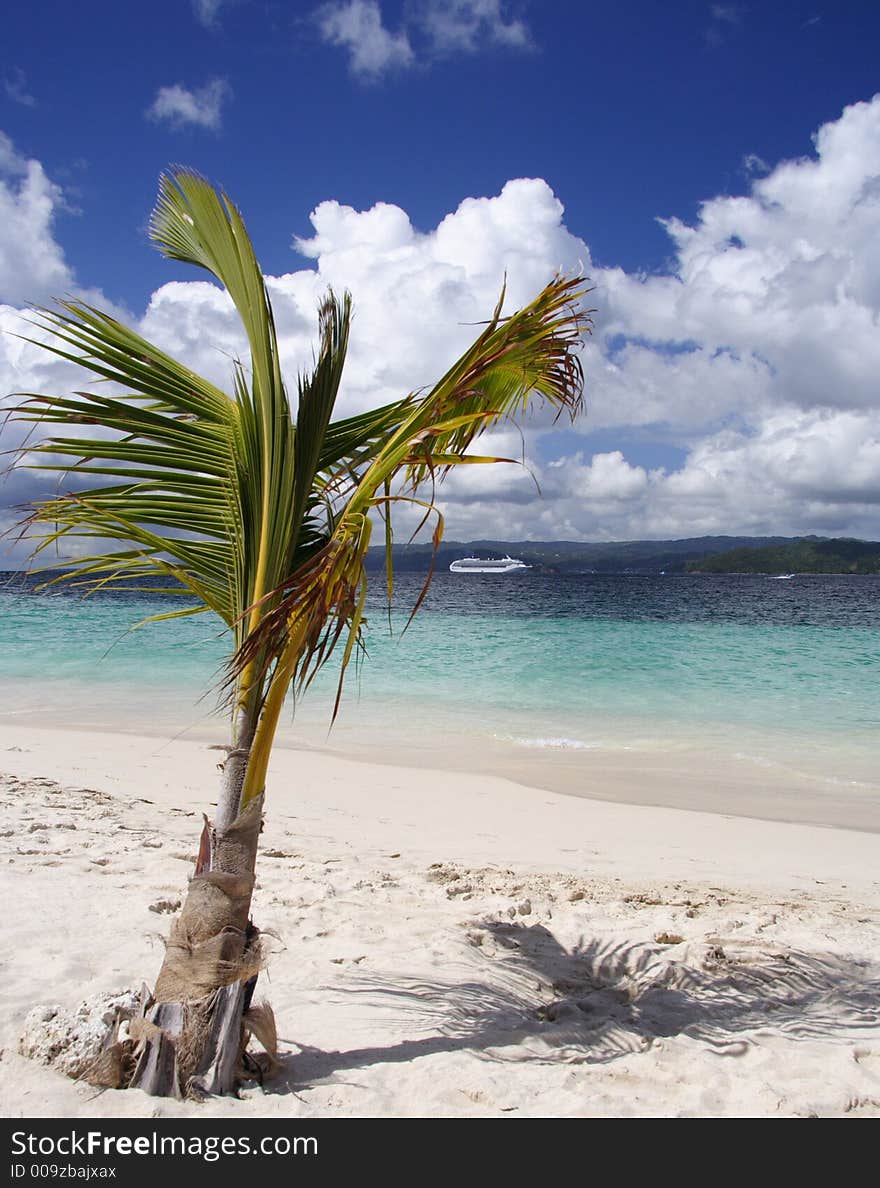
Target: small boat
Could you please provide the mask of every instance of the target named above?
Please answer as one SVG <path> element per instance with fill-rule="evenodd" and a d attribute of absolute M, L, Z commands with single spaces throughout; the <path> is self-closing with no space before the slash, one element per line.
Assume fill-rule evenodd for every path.
<path fill-rule="evenodd" d="M 531 568 L 521 560 L 507 556 L 501 559 L 484 559 L 471 557 L 455 560 L 449 566 L 450 572 L 459 573 L 506 573 Z"/>
<path fill-rule="evenodd" d="M 771 580 L 789 580 L 797 576 L 793 573 L 787 573 L 789 574 L 770 575 Z"/>

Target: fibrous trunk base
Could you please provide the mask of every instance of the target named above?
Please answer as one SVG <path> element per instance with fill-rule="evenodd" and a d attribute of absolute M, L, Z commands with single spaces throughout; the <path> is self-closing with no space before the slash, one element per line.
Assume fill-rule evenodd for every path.
<path fill-rule="evenodd" d="M 248 985 L 241 980 L 214 991 L 207 999 L 188 1003 L 154 1003 L 145 1015 L 144 1046 L 129 1086 L 139 1088 L 150 1095 L 194 1098 L 235 1093 L 241 1076 L 241 1065 L 247 1034 L 243 1021 Z"/>
<path fill-rule="evenodd" d="M 198 864 L 179 917 L 174 921 L 153 997 L 131 1034 L 136 1045 L 137 1063 L 129 1085 L 156 1096 L 195 1097 L 236 1092 L 248 1030 L 245 1020 L 262 957 L 258 931 L 249 919 L 254 880 L 254 869 L 262 816 L 262 797 L 251 802 L 226 829 L 211 830 L 207 821 Z"/>

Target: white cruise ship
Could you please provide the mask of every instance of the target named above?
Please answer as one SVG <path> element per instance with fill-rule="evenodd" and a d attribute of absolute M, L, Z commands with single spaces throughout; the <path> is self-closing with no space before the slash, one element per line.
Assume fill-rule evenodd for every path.
<path fill-rule="evenodd" d="M 484 559 L 471 557 L 457 560 L 452 562 L 449 568 L 452 573 L 504 573 L 531 568 L 521 560 L 508 557 L 500 559 Z"/>

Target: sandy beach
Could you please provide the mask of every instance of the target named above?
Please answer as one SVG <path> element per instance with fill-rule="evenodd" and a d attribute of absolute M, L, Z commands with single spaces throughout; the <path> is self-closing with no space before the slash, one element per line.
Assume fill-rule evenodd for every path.
<path fill-rule="evenodd" d="M 218 754 L 199 741 L 6 725 L 0 727 L 0 788 L 4 801 L 2 893 L 6 902 L 0 1103 L 4 1116 L 324 1117 L 329 1116 L 877 1116 L 880 1112 L 880 875 L 880 837 L 869 828 L 831 828 L 563 795 L 488 775 L 370 764 L 329 754 L 277 749 L 272 766 L 253 915 L 275 950 L 259 987 L 277 1012 L 283 1071 L 263 1087 L 200 1105 L 94 1088 L 17 1053 L 26 1014 L 38 1003 L 70 1009 L 92 995 L 138 988 L 156 976 L 172 910 L 186 887 L 203 812 L 213 801 Z"/>

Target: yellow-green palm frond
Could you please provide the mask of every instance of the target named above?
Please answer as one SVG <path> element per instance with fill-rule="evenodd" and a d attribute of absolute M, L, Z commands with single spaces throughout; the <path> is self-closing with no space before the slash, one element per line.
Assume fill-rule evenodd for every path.
<path fill-rule="evenodd" d="M 555 277 L 528 307 L 502 319 L 499 304 L 491 321 L 470 348 L 432 389 L 395 407 L 384 439 L 377 439 L 361 458 L 359 467 L 346 466 L 343 504 L 337 511 L 326 545 L 273 592 L 274 607 L 268 608 L 235 657 L 234 669 L 240 671 L 271 655 L 275 665 L 269 695 L 294 681 L 304 688 L 344 637 L 334 717 L 346 669 L 361 629 L 366 592 L 365 557 L 371 534 L 370 511 L 381 507 L 388 525 L 393 501 L 404 498 L 435 514 L 434 551 L 442 538 L 443 521 L 432 500 L 419 500 L 417 492 L 427 479 L 441 478 L 455 465 L 499 460 L 470 455 L 465 451 L 486 428 L 518 414 L 536 400 L 575 417 L 582 403 L 583 373 L 577 352 L 591 317 L 579 304 L 587 290 L 581 278 Z M 248 771 L 245 799 L 260 793 L 263 775 L 258 759 Z M 407 495 L 390 496 L 391 481 L 402 477 L 409 490 Z M 267 720 L 280 709 L 280 699 L 274 697 Z"/>
<path fill-rule="evenodd" d="M 170 615 L 215 611 L 232 630 L 234 653 L 230 668 L 235 703 L 260 720 L 247 778 L 246 795 L 261 791 L 273 733 L 290 681 L 306 686 L 337 645 L 342 648 L 341 682 L 360 635 L 366 594 L 365 560 L 375 514 L 384 515 L 390 592 L 391 509 L 402 498 L 435 515 L 434 548 L 444 531 L 431 486 L 454 466 L 500 461 L 470 450 L 483 431 L 539 403 L 574 416 L 581 407 L 583 376 L 577 350 L 591 317 L 581 304 L 587 290 L 581 278 L 556 276 L 527 307 L 504 317 L 503 297 L 474 342 L 432 388 L 349 418 L 332 420 L 350 336 L 351 296 L 328 293 L 318 310 L 319 346 L 313 369 L 297 378 L 293 404 L 281 374 L 275 323 L 268 291 L 240 213 L 228 198 L 191 170 L 176 170 L 163 176 L 149 234 L 165 255 L 205 269 L 228 291 L 248 337 L 249 359 L 233 363 L 226 393 L 121 323 L 85 303 L 69 301 L 36 311 L 34 321 L 49 338 L 48 349 L 109 387 L 57 395 L 22 394 L 11 415 L 49 428 L 51 435 L 27 448 L 27 464 L 70 479 L 67 490 L 34 506 L 28 527 L 41 534 L 37 553 L 57 544 L 75 555 L 64 576 L 92 588 L 119 586 L 168 592 L 160 579 L 172 578 L 193 595 L 194 604 Z"/>
<path fill-rule="evenodd" d="M 35 312 L 34 322 L 49 338 L 47 349 L 111 385 L 112 396 L 91 390 L 55 395 L 22 393 L 12 417 L 38 423 L 55 433 L 28 447 L 24 465 L 60 474 L 68 490 L 35 506 L 26 524 L 44 557 L 52 544 L 73 556 L 62 577 L 90 588 L 117 586 L 170 592 L 157 578 L 172 578 L 194 596 L 199 608 L 213 610 L 233 629 L 236 648 L 260 618 L 266 596 L 325 542 L 327 531 L 318 510 L 322 493 L 316 474 L 363 448 L 396 417 L 392 405 L 368 422 L 357 418 L 329 428 L 346 354 L 351 312 L 350 296 L 328 293 L 319 310 L 320 344 L 315 365 L 296 385 L 296 408 L 292 408 L 281 376 L 271 303 L 241 216 L 232 203 L 196 174 L 183 170 L 163 177 L 150 233 L 165 254 L 207 268 L 227 289 L 241 317 L 251 349 L 248 364 L 233 363 L 228 395 L 115 319 L 83 303 L 67 301 Z"/>

